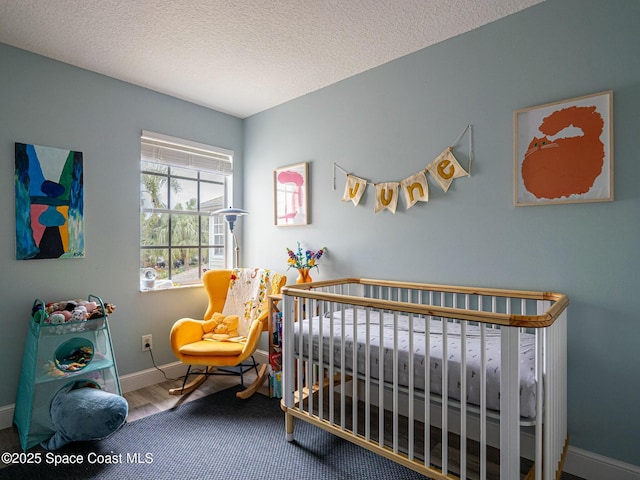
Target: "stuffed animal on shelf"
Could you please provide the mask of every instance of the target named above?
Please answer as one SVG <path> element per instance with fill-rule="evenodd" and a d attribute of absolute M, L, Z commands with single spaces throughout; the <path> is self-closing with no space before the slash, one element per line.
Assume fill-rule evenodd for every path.
<path fill-rule="evenodd" d="M 75 322 L 79 322 L 87 320 L 88 316 L 86 307 L 81 305 L 77 305 L 71 313 L 71 321 Z"/>
<path fill-rule="evenodd" d="M 128 413 L 128 402 L 121 396 L 104 391 L 94 382 L 86 380 L 79 380 L 65 386 L 58 391 L 51 402 L 50 411 L 51 422 L 55 431 L 54 435 L 40 445 L 47 450 L 56 450 L 71 442 L 80 441 L 99 440 L 105 438 L 117 430 L 125 423 Z"/>
<path fill-rule="evenodd" d="M 116 305 L 109 303 L 104 303 L 104 312 L 99 304 L 95 309 L 90 311 L 87 309 L 89 313 L 88 318 L 89 320 L 102 317 L 106 315 L 112 314 L 116 309 Z"/>
<path fill-rule="evenodd" d="M 202 338 L 205 340 L 213 340 L 224 341 L 238 336 L 239 317 L 236 315 L 232 315 L 226 316 L 220 313 L 214 313 L 211 319 L 204 321 L 203 326 L 204 334 Z"/>
<path fill-rule="evenodd" d="M 114 304 L 104 303 L 104 313 L 101 305 L 94 301 L 78 300 L 77 299 L 48 303 L 45 310 L 48 315 L 55 313 L 59 313 L 65 315 L 65 322 L 71 321 L 75 322 L 94 319 L 109 315 L 115 311 L 116 307 Z"/>
<path fill-rule="evenodd" d="M 54 324 L 54 325 L 61 324 L 66 322 L 65 315 L 61 312 L 54 312 L 49 317 L 48 316 L 47 323 Z"/>

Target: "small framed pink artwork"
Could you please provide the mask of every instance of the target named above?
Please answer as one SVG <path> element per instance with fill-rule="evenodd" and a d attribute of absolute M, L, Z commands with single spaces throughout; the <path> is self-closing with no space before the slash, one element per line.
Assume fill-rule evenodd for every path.
<path fill-rule="evenodd" d="M 296 164 L 278 168 L 274 170 L 274 222 L 276 226 L 288 226 L 305 225 L 309 223 L 309 218 L 308 209 L 309 205 L 308 192 L 308 162 L 303 162 Z"/>

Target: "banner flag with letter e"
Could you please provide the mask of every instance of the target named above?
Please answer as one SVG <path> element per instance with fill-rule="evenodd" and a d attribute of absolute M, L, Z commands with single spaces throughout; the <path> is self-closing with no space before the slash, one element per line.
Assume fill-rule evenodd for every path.
<path fill-rule="evenodd" d="M 428 164 L 426 168 L 445 192 L 447 192 L 453 180 L 460 177 L 469 175 L 457 161 L 452 152 L 452 147 L 447 147 L 438 157 Z"/>

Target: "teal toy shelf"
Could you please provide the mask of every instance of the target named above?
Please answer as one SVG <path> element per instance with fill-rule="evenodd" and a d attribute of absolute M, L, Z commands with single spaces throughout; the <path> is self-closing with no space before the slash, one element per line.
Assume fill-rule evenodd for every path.
<path fill-rule="evenodd" d="M 85 381 L 93 382 L 106 392 L 122 395 L 109 328 L 107 311 L 101 298 L 90 294 L 87 300 L 95 301 L 102 310 L 103 316 L 82 321 L 68 322 L 60 324 L 50 324 L 45 321 L 45 304 L 40 300 L 35 300 L 26 340 L 14 414 L 14 423 L 17 427 L 22 449 L 26 451 L 51 437 L 54 433 L 49 411 L 51 401 L 57 392 L 70 382 Z"/>

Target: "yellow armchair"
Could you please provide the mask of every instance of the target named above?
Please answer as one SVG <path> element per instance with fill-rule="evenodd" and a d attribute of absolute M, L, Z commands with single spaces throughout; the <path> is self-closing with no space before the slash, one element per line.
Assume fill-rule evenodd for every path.
<path fill-rule="evenodd" d="M 236 269 L 232 270 L 209 270 L 203 276 L 203 282 L 209 301 L 203 320 L 184 318 L 177 321 L 171 329 L 170 342 L 172 350 L 178 359 L 188 367 L 182 387 L 170 389 L 169 394 L 180 395 L 190 393 L 203 383 L 209 375 L 238 375 L 244 387 L 244 373 L 252 368 L 256 370 L 257 377 L 251 385 L 236 395 L 240 398 L 249 398 L 263 383 L 267 375 L 267 364 L 262 364 L 260 372 L 253 356 L 260 340 L 261 333 L 268 330 L 268 295 L 279 293 L 286 282 L 286 276 L 259 269 Z M 216 315 L 220 318 L 236 314 L 239 318 L 238 337 L 218 339 L 227 335 L 206 335 L 207 322 L 212 320 Z M 205 370 L 187 385 L 187 381 L 193 365 L 204 366 Z M 250 358 L 251 363 L 243 363 Z"/>

